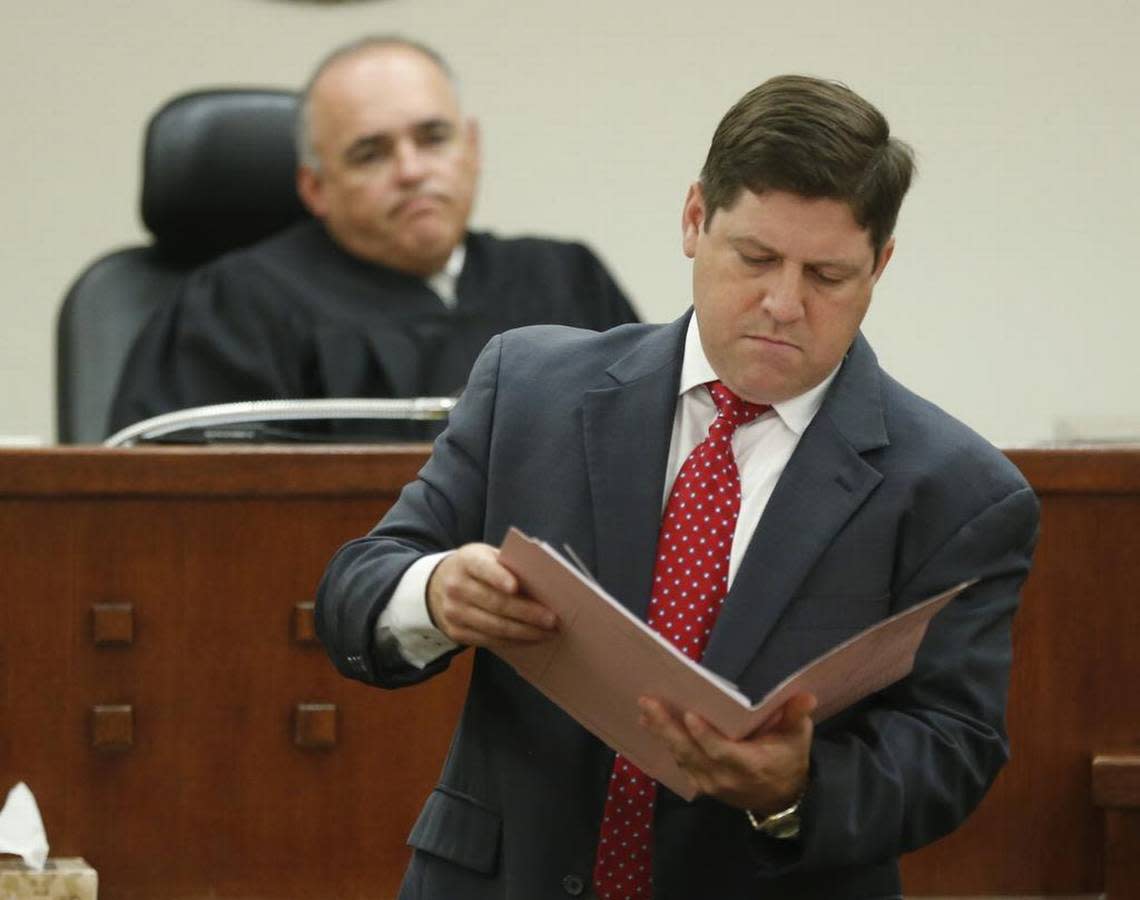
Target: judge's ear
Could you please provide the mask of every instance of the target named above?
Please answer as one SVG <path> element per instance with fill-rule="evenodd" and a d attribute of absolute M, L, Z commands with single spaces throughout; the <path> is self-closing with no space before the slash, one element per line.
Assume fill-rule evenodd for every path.
<path fill-rule="evenodd" d="M 469 159 L 473 164 L 476 172 L 481 170 L 481 136 L 479 122 L 473 118 L 468 118 L 464 124 L 464 139 Z"/>
<path fill-rule="evenodd" d="M 297 168 L 296 180 L 297 190 L 301 200 L 312 215 L 319 219 L 325 218 L 327 208 L 323 192 L 323 180 L 320 172 L 309 166 L 302 165 Z"/>

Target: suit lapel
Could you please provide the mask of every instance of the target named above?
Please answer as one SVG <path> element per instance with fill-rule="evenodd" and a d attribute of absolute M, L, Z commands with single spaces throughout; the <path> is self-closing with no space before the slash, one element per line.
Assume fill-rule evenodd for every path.
<path fill-rule="evenodd" d="M 841 528 L 877 487 L 883 476 L 862 458 L 862 453 L 888 443 L 879 393 L 880 372 L 873 353 L 861 336 L 856 341 L 822 405 L 790 459 L 757 526 L 723 606 L 702 662 L 705 666 L 731 680 L 736 680 L 761 648 L 801 582 Z"/>
<path fill-rule="evenodd" d="M 606 590 L 642 619 L 646 618 L 661 511 L 662 493 L 676 403 L 685 332 L 689 316 L 653 331 L 630 353 L 606 370 L 611 385 L 586 393 L 583 411 L 583 434 L 596 537 L 596 577 Z"/>

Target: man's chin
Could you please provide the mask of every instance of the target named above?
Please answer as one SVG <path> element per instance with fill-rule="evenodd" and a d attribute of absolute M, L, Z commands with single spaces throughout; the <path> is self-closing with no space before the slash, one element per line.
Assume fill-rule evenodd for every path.
<path fill-rule="evenodd" d="M 463 229 L 457 229 L 452 222 L 422 222 L 409 228 L 402 237 L 401 241 L 408 256 L 426 259 L 437 259 L 441 257 L 445 261 L 459 242 L 463 240 Z"/>
<path fill-rule="evenodd" d="M 463 228 L 457 229 L 454 222 L 423 218 L 413 221 L 397 233 L 367 235 L 362 241 L 359 233 L 343 234 L 338 242 L 354 256 L 407 273 L 425 277 L 441 270 L 464 234 Z"/>
<path fill-rule="evenodd" d="M 421 242 L 402 249 L 395 268 L 425 277 L 436 273 L 444 268 L 455 246 L 455 240 L 449 235 L 444 239 Z"/>

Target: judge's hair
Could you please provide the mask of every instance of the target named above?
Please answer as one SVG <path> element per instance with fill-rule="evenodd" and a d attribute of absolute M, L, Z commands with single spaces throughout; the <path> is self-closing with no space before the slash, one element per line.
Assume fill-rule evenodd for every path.
<path fill-rule="evenodd" d="M 451 82 L 454 89 L 458 92 L 458 84 L 454 72 L 440 53 L 424 43 L 398 35 L 393 34 L 366 36 L 340 46 L 328 53 L 318 64 L 300 92 L 298 111 L 294 131 L 295 148 L 299 164 L 316 170 L 320 169 L 320 161 L 313 144 L 311 128 L 311 98 L 314 86 L 323 74 L 334 64 L 357 54 L 394 47 L 400 47 L 410 49 L 421 54 L 435 64 Z"/>
<path fill-rule="evenodd" d="M 833 199 L 847 202 L 860 226 L 868 229 L 876 260 L 893 233 L 898 213 L 915 170 L 913 149 L 890 135 L 889 123 L 878 109 L 841 83 L 796 75 L 774 77 L 748 92 L 726 114 L 717 127 L 700 178 L 706 211 L 706 230 L 717 208 L 731 209 L 744 189 L 760 194 L 767 190 L 787 191 L 804 197 Z"/>

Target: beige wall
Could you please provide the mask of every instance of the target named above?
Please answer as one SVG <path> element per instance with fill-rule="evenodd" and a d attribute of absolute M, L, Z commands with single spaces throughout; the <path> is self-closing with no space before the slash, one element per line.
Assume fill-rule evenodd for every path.
<path fill-rule="evenodd" d="M 873 0 L 863 3 L 635 0 L 361 0 L 341 4 L 275 0 L 35 0 L 1 0 L 0 91 L 6 124 L 0 152 L 7 204 L 0 222 L 0 376 L 0 433 L 53 438 L 53 328 L 58 303 L 71 278 L 95 255 L 143 237 L 137 214 L 139 138 L 149 113 L 176 92 L 207 85 L 238 83 L 296 86 L 326 48 L 364 32 L 395 30 L 426 38 L 448 55 L 461 75 L 467 105 L 482 121 L 486 162 L 477 223 L 507 233 L 530 231 L 586 238 L 604 255 L 649 320 L 668 321 L 688 305 L 688 266 L 679 249 L 679 207 L 719 116 L 744 90 L 775 72 L 798 71 L 840 78 L 878 104 L 919 153 L 921 173 L 900 219 L 898 247 L 866 326 L 883 362 L 895 375 L 1003 445 L 1053 437 L 1060 420 L 1140 425 L 1136 392 L 1140 322 L 1140 116 L 1136 114 L 1140 69 L 1133 43 L 1140 30 L 1140 5 L 1124 0 L 1086 2 Z"/>

